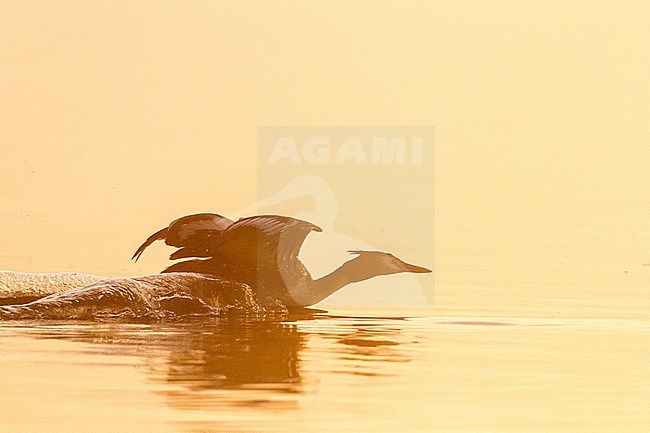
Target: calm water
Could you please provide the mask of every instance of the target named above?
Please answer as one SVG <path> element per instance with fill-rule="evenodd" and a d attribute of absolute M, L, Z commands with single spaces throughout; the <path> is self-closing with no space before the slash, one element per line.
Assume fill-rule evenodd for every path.
<path fill-rule="evenodd" d="M 650 322 L 641 320 L 490 317 L 437 311 L 433 308 L 396 311 L 388 317 L 385 309 L 331 310 L 327 313 L 269 321 L 230 320 L 147 325 L 78 322 L 0 323 L 0 383 L 3 432 L 113 432 L 117 431 L 160 432 L 209 432 L 213 431 L 324 432 L 338 431 L 373 432 L 417 431 L 514 432 L 647 432 L 650 427 L 650 363 Z"/>

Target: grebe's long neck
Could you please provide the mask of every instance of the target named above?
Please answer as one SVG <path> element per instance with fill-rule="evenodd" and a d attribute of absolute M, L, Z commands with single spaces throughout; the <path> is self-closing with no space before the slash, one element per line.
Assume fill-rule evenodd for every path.
<path fill-rule="evenodd" d="M 382 274 L 376 270 L 367 266 L 356 258 L 346 262 L 329 274 L 315 280 L 308 276 L 308 280 L 303 284 L 291 291 L 291 295 L 297 306 L 301 306 L 306 307 L 317 303 L 331 295 L 348 284 L 369 279 Z"/>

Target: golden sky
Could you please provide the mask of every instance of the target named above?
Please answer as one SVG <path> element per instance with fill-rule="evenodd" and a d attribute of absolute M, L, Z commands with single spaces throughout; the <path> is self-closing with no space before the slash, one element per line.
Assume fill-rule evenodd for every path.
<path fill-rule="evenodd" d="M 71 271 L 118 275 L 154 272 L 165 256 L 135 266 L 127 260 L 142 238 L 179 215 L 201 211 L 233 212 L 256 200 L 256 128 L 265 125 L 426 125 L 435 127 L 436 258 L 437 286 L 443 304 L 462 304 L 453 294 L 486 283 L 491 296 L 499 296 L 495 289 L 540 277 L 543 290 L 570 291 L 577 283 L 575 298 L 605 281 L 610 288 L 624 286 L 623 271 L 631 273 L 638 291 L 650 284 L 650 240 L 650 131 L 650 55 L 650 4 L 644 1 L 491 1 L 358 2 L 338 1 L 293 2 L 3 1 L 0 9 L 0 144 L 2 154 L 0 268 L 34 272 Z M 599 284 L 586 284 L 581 276 L 599 274 Z M 411 193 L 398 207 L 418 199 Z"/>

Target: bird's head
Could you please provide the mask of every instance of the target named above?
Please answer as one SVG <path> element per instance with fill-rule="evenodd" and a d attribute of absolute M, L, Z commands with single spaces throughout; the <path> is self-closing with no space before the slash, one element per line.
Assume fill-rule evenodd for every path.
<path fill-rule="evenodd" d="M 377 251 L 371 251 L 353 250 L 348 253 L 358 256 L 348 263 L 353 263 L 357 271 L 361 271 L 359 276 L 364 276 L 369 277 L 371 276 L 386 275 L 406 272 L 417 273 L 428 273 L 433 272 L 429 269 L 423 267 L 407 263 L 389 253 Z"/>

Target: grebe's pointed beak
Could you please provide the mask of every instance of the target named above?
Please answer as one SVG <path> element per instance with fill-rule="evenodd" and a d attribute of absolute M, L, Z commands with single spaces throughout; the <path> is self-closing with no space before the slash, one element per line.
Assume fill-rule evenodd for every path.
<path fill-rule="evenodd" d="M 433 271 L 429 269 L 424 267 L 419 266 L 406 263 L 404 263 L 404 266 L 407 272 L 420 273 L 430 273 Z"/>

